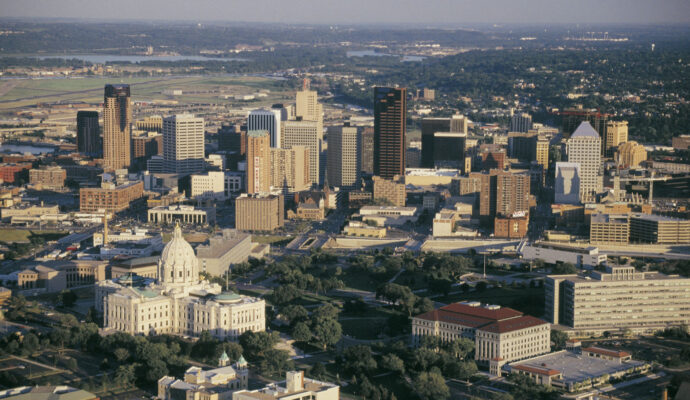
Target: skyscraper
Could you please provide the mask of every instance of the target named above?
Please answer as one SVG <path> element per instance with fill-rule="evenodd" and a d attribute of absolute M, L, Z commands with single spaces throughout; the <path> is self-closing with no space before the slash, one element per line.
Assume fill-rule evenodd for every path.
<path fill-rule="evenodd" d="M 264 130 L 250 130 L 247 134 L 247 193 L 252 194 L 266 193 L 270 192 L 271 178 L 272 177 L 271 170 L 270 138 L 268 132 Z"/>
<path fill-rule="evenodd" d="M 130 89 L 129 85 L 123 84 L 112 85 L 110 84 L 105 86 L 103 120 L 103 146 L 104 168 L 108 170 L 120 169 L 129 167 L 131 162 L 131 123 L 132 113 L 130 99 Z"/>
<path fill-rule="evenodd" d="M 481 219 L 483 223 L 493 226 L 495 216 L 510 216 L 517 212 L 529 212 L 530 183 L 530 176 L 527 174 L 518 174 L 496 169 L 492 169 L 489 173 L 471 173 L 469 178 L 478 178 L 480 182 L 479 213 Z"/>
<path fill-rule="evenodd" d="M 361 145 L 360 152 L 361 164 L 360 169 L 361 173 L 369 174 L 373 174 L 374 170 L 374 131 L 373 127 L 365 127 L 359 131 L 361 137 L 360 141 Z"/>
<path fill-rule="evenodd" d="M 281 147 L 282 140 L 281 137 L 282 132 L 281 123 L 283 120 L 283 110 L 276 108 L 270 109 L 259 109 L 251 111 L 248 116 L 247 129 L 249 131 L 257 130 L 268 131 L 270 139 L 270 146 L 276 148 Z"/>
<path fill-rule="evenodd" d="M 102 156 L 102 147 L 99 124 L 99 116 L 97 111 L 79 111 L 77 114 L 77 146 L 78 152 L 88 155 L 96 157 Z"/>
<path fill-rule="evenodd" d="M 314 121 L 308 121 L 296 120 L 294 121 L 284 121 L 282 125 L 282 148 L 288 149 L 294 146 L 304 146 L 309 148 L 309 169 L 310 181 L 318 184 L 320 175 L 320 166 L 321 140 L 318 133 L 318 122 Z"/>
<path fill-rule="evenodd" d="M 204 120 L 189 114 L 180 114 L 172 116 L 163 119 L 163 145 L 164 165 L 165 171 L 169 173 L 186 174 L 194 173 L 203 171 L 205 154 L 204 143 Z"/>
<path fill-rule="evenodd" d="M 525 113 L 519 113 L 521 114 L 516 114 L 511 117 L 511 127 L 510 132 L 521 132 L 526 133 L 533 128 L 532 118 L 529 114 Z"/>
<path fill-rule="evenodd" d="M 290 149 L 270 148 L 270 155 L 271 185 L 273 189 L 282 189 L 283 193 L 288 193 L 308 190 L 311 186 L 311 182 L 309 178 L 309 149 L 304 146 L 294 146 Z"/>
<path fill-rule="evenodd" d="M 613 157 L 617 147 L 621 144 L 628 141 L 628 121 L 608 121 L 603 135 L 602 144 L 602 155 L 608 157 Z"/>
<path fill-rule="evenodd" d="M 317 91 L 309 90 L 307 81 L 306 80 L 302 91 L 296 92 L 296 107 L 295 114 L 297 118 L 300 118 L 305 121 L 315 121 L 318 123 L 319 135 L 319 139 L 323 139 L 323 107 L 318 101 Z"/>
<path fill-rule="evenodd" d="M 579 170 L 580 186 L 579 193 L 581 203 L 592 202 L 595 194 L 601 192 L 603 185 L 602 178 L 599 174 L 599 170 L 601 166 L 601 138 L 589 122 L 586 121 L 581 123 L 566 142 L 566 151 L 568 162 L 573 163 L 578 163 L 580 166 Z"/>
<path fill-rule="evenodd" d="M 562 112 L 561 111 L 563 136 L 567 138 L 579 127 L 582 122 L 587 121 L 600 136 L 603 136 L 606 128 L 606 125 L 609 115 L 604 113 L 600 113 L 598 110 L 592 109 L 588 110 L 581 107 L 567 109 Z"/>
<path fill-rule="evenodd" d="M 327 158 L 328 166 L 327 171 L 329 184 L 338 187 L 352 189 L 356 187 L 360 180 L 361 150 L 361 136 L 359 135 L 357 127 L 347 125 L 338 127 L 329 132 L 328 141 L 328 153 Z"/>
<path fill-rule="evenodd" d="M 374 174 L 390 180 L 397 175 L 404 176 L 405 170 L 405 157 L 406 107 L 407 92 L 405 88 L 375 87 L 374 93 Z"/>

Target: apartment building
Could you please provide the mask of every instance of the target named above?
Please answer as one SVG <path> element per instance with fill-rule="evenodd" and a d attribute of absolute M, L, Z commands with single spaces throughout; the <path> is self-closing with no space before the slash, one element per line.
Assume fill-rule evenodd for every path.
<path fill-rule="evenodd" d="M 284 225 L 284 200 L 282 195 L 267 195 L 265 196 L 244 194 L 236 199 L 235 204 L 236 208 L 235 215 L 236 220 L 235 225 L 236 229 L 247 231 L 272 231 Z"/>
<path fill-rule="evenodd" d="M 39 186 L 46 189 L 61 189 L 64 187 L 64 183 L 66 179 L 66 171 L 58 166 L 51 166 L 35 169 L 31 169 L 29 172 L 30 183 L 33 185 Z"/>
<path fill-rule="evenodd" d="M 103 181 L 100 188 L 80 188 L 80 211 L 85 212 L 99 212 L 103 211 L 112 212 L 120 212 L 130 207 L 134 201 L 143 197 L 144 186 L 142 181 L 125 183 L 117 186 L 114 182 Z"/>
<path fill-rule="evenodd" d="M 393 206 L 404 207 L 406 202 L 406 188 L 404 178 L 400 176 L 396 176 L 391 179 L 387 179 L 377 176 L 373 176 L 373 200 L 382 200 L 390 202 Z"/>

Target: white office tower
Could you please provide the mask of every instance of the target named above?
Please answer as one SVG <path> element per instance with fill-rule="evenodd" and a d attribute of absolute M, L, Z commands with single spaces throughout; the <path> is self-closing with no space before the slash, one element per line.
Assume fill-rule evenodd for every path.
<path fill-rule="evenodd" d="M 281 147 L 281 132 L 282 134 L 281 123 L 283 120 L 283 109 L 257 109 L 248 113 L 247 130 L 250 131 L 268 131 L 270 138 L 270 147 L 275 148 Z"/>
<path fill-rule="evenodd" d="M 360 178 L 361 163 L 360 138 L 357 127 L 346 126 L 334 127 L 334 129 L 329 129 L 327 155 L 327 177 L 330 185 L 347 189 L 357 188 Z"/>
<path fill-rule="evenodd" d="M 578 127 L 571 136 L 566 143 L 566 153 L 568 162 L 579 164 L 580 182 L 579 194 L 581 203 L 585 203 L 594 202 L 596 194 L 601 192 L 603 187 L 602 177 L 599 173 L 601 166 L 601 139 L 599 135 L 589 122 L 583 121 Z"/>
<path fill-rule="evenodd" d="M 321 143 L 319 138 L 318 127 L 318 121 L 310 121 L 297 120 L 293 121 L 284 121 L 282 124 L 282 143 L 281 148 L 289 149 L 295 146 L 304 146 L 309 148 L 309 170 L 310 180 L 313 184 L 319 182 Z"/>
<path fill-rule="evenodd" d="M 554 199 L 556 204 L 578 204 L 580 200 L 579 192 L 580 188 L 580 166 L 578 163 L 564 162 L 557 162 L 555 172 L 555 194 Z"/>
<path fill-rule="evenodd" d="M 204 122 L 203 118 L 197 118 L 190 114 L 180 114 L 172 116 L 163 119 L 164 168 L 167 173 L 187 174 L 200 172 L 204 170 Z"/>
<path fill-rule="evenodd" d="M 323 139 L 323 107 L 318 101 L 317 92 L 309 89 L 308 81 L 305 81 L 302 91 L 297 91 L 296 96 L 295 115 L 298 120 L 300 118 L 305 121 L 316 121 L 318 124 L 319 139 Z"/>

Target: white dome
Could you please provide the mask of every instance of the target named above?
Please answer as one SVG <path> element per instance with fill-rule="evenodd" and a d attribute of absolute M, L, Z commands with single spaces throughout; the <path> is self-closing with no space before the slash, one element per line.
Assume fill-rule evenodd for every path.
<path fill-rule="evenodd" d="M 184 239 L 179 225 L 176 225 L 174 230 L 172 239 L 166 245 L 163 250 L 159 264 L 159 277 L 161 281 L 168 283 L 194 283 L 198 281 L 198 261 L 194 251 L 190 244 Z"/>

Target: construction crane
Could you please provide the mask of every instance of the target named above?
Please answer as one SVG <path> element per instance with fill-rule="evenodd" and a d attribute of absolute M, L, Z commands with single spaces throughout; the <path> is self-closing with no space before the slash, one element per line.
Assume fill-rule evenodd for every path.
<path fill-rule="evenodd" d="M 667 176 L 660 177 L 656 177 L 653 170 L 650 177 L 641 177 L 621 178 L 619 182 L 642 182 L 644 181 L 649 182 L 649 189 L 648 202 L 651 206 L 653 203 L 653 185 L 654 181 L 666 181 L 671 178 Z"/>

